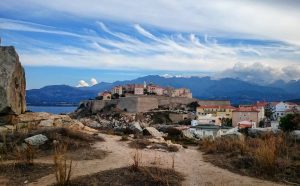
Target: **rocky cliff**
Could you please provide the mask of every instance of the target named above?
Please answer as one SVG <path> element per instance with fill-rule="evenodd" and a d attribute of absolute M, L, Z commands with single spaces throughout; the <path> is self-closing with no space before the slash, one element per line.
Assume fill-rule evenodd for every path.
<path fill-rule="evenodd" d="M 9 115 L 18 115 L 25 112 L 26 108 L 26 103 L 25 99 L 26 89 L 25 73 L 23 67 L 19 61 L 19 57 L 14 47 L 10 46 L 0 46 L 0 116 Z"/>

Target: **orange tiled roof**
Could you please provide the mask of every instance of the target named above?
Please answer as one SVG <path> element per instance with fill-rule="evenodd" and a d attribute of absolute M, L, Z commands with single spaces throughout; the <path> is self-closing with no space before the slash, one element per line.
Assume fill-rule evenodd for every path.
<path fill-rule="evenodd" d="M 104 96 L 107 95 L 112 95 L 108 92 L 104 92 L 100 95 Z"/>
<path fill-rule="evenodd" d="M 260 112 L 254 107 L 240 107 L 236 109 L 232 112 Z"/>
<path fill-rule="evenodd" d="M 135 88 L 144 88 L 144 85 L 139 84 L 135 84 Z"/>
<path fill-rule="evenodd" d="M 203 106 L 199 106 L 199 108 L 215 108 L 230 109 L 237 109 L 235 107 L 228 105 L 201 105 Z"/>
<path fill-rule="evenodd" d="M 255 104 L 253 105 L 255 106 L 260 107 L 264 107 L 269 103 L 262 101 L 264 102 L 259 102 L 259 101 Z"/>

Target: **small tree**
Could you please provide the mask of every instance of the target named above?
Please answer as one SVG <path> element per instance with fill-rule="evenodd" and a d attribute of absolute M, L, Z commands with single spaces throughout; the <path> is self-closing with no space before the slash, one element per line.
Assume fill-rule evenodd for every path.
<path fill-rule="evenodd" d="M 190 103 L 186 106 L 189 107 L 192 111 L 196 111 L 196 109 L 199 105 L 200 106 L 197 101 L 195 101 Z"/>
<path fill-rule="evenodd" d="M 114 93 L 112 96 L 112 99 L 119 99 L 120 95 L 118 93 Z"/>
<path fill-rule="evenodd" d="M 280 118 L 280 122 L 279 125 L 281 129 L 285 131 L 289 131 L 296 130 L 297 128 L 298 122 L 297 124 L 297 119 L 299 116 L 299 114 L 288 114 L 285 116 Z"/>
<path fill-rule="evenodd" d="M 223 118 L 221 119 L 221 123 L 223 126 L 227 126 L 232 127 L 232 119 L 228 118 Z"/>
<path fill-rule="evenodd" d="M 259 122 L 259 127 L 262 128 L 265 126 L 265 122 L 266 121 L 262 120 L 260 121 Z"/>
<path fill-rule="evenodd" d="M 269 103 L 265 108 L 265 117 L 270 120 L 271 120 L 274 113 L 274 111 Z"/>

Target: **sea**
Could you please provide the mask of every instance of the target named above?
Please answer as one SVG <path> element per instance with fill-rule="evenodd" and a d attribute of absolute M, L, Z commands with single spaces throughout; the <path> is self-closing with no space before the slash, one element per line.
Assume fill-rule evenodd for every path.
<path fill-rule="evenodd" d="M 54 114 L 60 114 L 64 113 L 65 114 L 75 111 L 77 107 L 71 106 L 27 106 L 26 110 L 28 110 L 34 112 L 46 112 Z"/>

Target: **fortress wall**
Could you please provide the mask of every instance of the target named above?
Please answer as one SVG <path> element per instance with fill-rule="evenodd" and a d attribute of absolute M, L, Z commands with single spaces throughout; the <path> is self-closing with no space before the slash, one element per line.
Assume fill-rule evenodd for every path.
<path fill-rule="evenodd" d="M 188 104 L 192 102 L 197 101 L 197 99 L 192 98 L 176 97 L 168 97 L 160 96 L 156 96 L 157 100 L 158 100 L 158 104 L 159 106 L 163 106 L 173 104 Z"/>
<path fill-rule="evenodd" d="M 139 97 L 138 99 L 137 112 L 146 112 L 152 109 L 154 109 L 158 108 L 158 100 L 156 98 L 148 97 Z"/>
<path fill-rule="evenodd" d="M 125 97 L 123 98 L 124 97 L 120 98 L 118 104 L 117 103 L 117 108 L 118 108 L 125 111 L 130 112 L 137 112 L 138 108 L 137 110 L 138 98 L 136 97 Z"/>
<path fill-rule="evenodd" d="M 152 109 L 158 108 L 158 103 L 156 98 L 148 97 L 124 97 L 126 98 L 121 98 L 120 97 L 119 102 L 116 106 L 122 110 L 125 110 L 125 108 L 127 112 L 146 112 Z"/>
<path fill-rule="evenodd" d="M 85 108 L 92 112 L 93 113 L 95 113 L 101 111 L 104 107 L 108 105 L 117 104 L 118 100 L 90 100 L 86 101 L 82 101 L 80 104 L 80 105 L 83 104 Z"/>
<path fill-rule="evenodd" d="M 134 113 L 137 112 L 146 112 L 152 109 L 158 108 L 160 106 L 168 106 L 181 105 L 186 105 L 192 102 L 199 101 L 197 102 L 201 105 L 230 105 L 230 101 L 222 100 L 210 101 L 212 100 L 199 100 L 192 98 L 175 97 L 155 96 L 133 96 L 129 97 L 120 97 L 120 99 L 108 100 L 95 100 L 83 101 L 82 104 L 93 113 L 99 112 L 100 111 L 106 106 L 115 104 L 120 110 L 124 110 L 125 111 Z"/>

